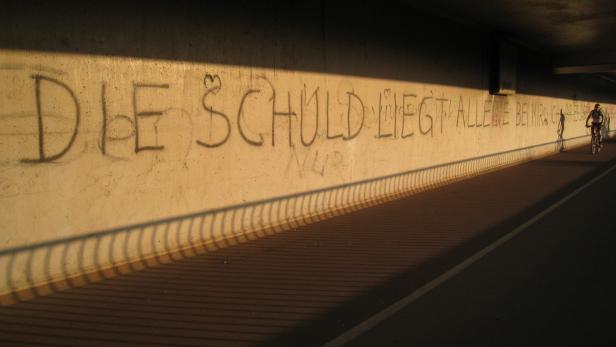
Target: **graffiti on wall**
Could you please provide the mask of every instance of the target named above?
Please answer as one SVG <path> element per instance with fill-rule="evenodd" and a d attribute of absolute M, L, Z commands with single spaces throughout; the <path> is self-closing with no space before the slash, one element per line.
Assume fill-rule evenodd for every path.
<path fill-rule="evenodd" d="M 489 128 L 518 128 L 559 127 L 561 109 L 569 121 L 578 122 L 584 120 L 590 104 L 576 101 L 546 104 L 541 101 L 519 99 L 512 103 L 508 97 L 485 95 L 448 95 L 435 89 L 428 89 L 422 94 L 387 88 L 375 90 L 371 96 L 357 91 L 350 85 L 343 90 L 330 91 L 323 86 L 302 84 L 292 91 L 287 86 L 283 92 L 265 75 L 257 76 L 254 84 L 237 93 L 236 89 L 228 92 L 222 77 L 214 72 L 205 72 L 199 98 L 194 101 L 197 111 L 190 115 L 194 126 L 191 140 L 195 147 L 204 151 L 217 151 L 235 137 L 246 146 L 263 148 L 281 146 L 310 148 L 317 141 L 353 141 L 362 136 L 371 136 L 377 139 L 411 141 L 416 137 L 456 136 L 452 129 L 471 131 Z M 113 144 L 124 143 L 134 155 L 163 151 L 174 143 L 164 143 L 157 134 L 163 130 L 161 120 L 169 116 L 169 110 L 179 108 L 174 103 L 175 95 L 183 90 L 165 81 L 131 81 L 130 95 L 111 97 L 109 90 L 113 88 L 112 82 L 101 81 L 96 92 L 100 97 L 96 109 L 85 111 L 76 91 L 84 86 L 71 85 L 60 77 L 42 73 L 29 75 L 36 120 L 30 132 L 36 134 L 37 150 L 33 155 L 17 158 L 16 163 L 40 164 L 58 161 L 70 152 L 79 137 L 94 134 L 82 134 L 81 128 L 85 115 L 98 118 L 99 129 L 96 141 L 101 155 L 114 158 L 118 155 Z M 63 94 L 73 108 L 60 116 L 69 124 L 60 135 L 46 124 L 55 114 L 48 112 L 52 94 Z M 295 156 L 296 164 L 322 174 L 319 165 L 330 160 L 329 155 L 313 151 L 301 160 Z M 113 110 L 114 98 L 125 97 L 131 107 L 123 112 Z M 154 108 L 144 105 L 143 99 L 157 97 L 165 107 Z M 56 144 L 52 150 L 48 144 L 52 137 Z M 229 104 L 228 99 L 234 99 L 235 105 Z M 228 97 L 231 92 L 235 94 L 233 98 Z"/>

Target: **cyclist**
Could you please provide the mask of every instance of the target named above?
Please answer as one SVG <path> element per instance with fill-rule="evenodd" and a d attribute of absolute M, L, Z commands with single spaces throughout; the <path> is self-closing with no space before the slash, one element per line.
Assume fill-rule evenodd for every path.
<path fill-rule="evenodd" d="M 601 137 L 601 131 L 603 120 L 604 122 L 604 117 L 600 109 L 600 104 L 595 104 L 594 108 L 589 114 L 587 118 L 585 123 L 587 127 L 591 127 L 591 134 L 595 134 L 595 130 L 598 137 L 598 142 L 600 146 L 602 146 Z M 588 122 L 592 117 L 592 124 L 588 126 Z"/>

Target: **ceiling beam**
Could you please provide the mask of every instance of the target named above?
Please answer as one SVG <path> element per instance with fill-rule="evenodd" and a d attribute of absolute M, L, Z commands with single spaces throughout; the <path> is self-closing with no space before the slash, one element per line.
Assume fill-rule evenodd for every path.
<path fill-rule="evenodd" d="M 559 66 L 553 68 L 553 74 L 578 74 L 595 73 L 616 72 L 616 64 L 601 64 L 599 65 L 588 65 L 566 66 Z"/>

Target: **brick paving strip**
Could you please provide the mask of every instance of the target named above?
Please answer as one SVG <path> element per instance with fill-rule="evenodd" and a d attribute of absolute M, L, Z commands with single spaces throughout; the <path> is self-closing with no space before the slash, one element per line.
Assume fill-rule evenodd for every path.
<path fill-rule="evenodd" d="M 197 345 L 220 346 L 279 345 L 317 345 L 327 341 L 416 289 L 528 219 L 608 166 L 616 157 L 616 146 L 609 143 L 599 155 L 591 156 L 586 146 L 421 193 L 405 198 L 216 251 L 13 305 L 0 307 L 0 343 L 7 345 Z"/>

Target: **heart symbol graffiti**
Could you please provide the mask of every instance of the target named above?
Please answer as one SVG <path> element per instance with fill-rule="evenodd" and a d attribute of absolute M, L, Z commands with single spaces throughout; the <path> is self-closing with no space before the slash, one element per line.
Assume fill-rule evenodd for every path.
<path fill-rule="evenodd" d="M 220 77 L 216 74 L 217 75 L 206 74 L 204 78 L 204 84 L 207 90 L 215 93 L 220 90 L 222 86 L 222 82 Z"/>

